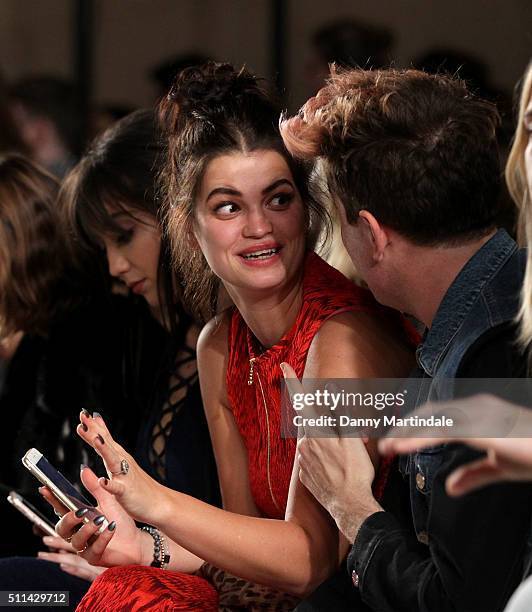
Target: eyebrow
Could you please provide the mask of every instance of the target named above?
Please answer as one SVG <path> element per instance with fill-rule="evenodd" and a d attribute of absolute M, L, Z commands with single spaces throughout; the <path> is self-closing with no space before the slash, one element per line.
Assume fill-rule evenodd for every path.
<path fill-rule="evenodd" d="M 218 194 L 238 196 L 242 196 L 242 193 L 237 190 L 230 188 L 224 187 L 220 187 L 212 190 L 207 197 L 206 200 L 207 202 L 212 197 Z M 266 195 L 276 189 L 282 185 L 287 185 L 294 189 L 292 182 L 285 178 L 280 179 L 275 181 L 271 184 L 262 190 L 262 195 Z"/>

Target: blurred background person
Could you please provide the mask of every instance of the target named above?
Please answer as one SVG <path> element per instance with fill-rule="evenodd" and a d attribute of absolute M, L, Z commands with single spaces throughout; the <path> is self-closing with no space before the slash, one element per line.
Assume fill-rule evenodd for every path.
<path fill-rule="evenodd" d="M 9 109 L 6 85 L 0 73 L 0 153 L 10 152 L 24 152 L 24 146 L 16 127 Z"/>
<path fill-rule="evenodd" d="M 64 79 L 48 76 L 36 76 L 22 79 L 9 88 L 8 95 L 12 116 L 21 138 L 31 158 L 58 178 L 62 178 L 73 166 L 82 146 L 80 132 L 80 120 L 77 109 L 74 86 Z"/>
<path fill-rule="evenodd" d="M 310 55 L 305 67 L 305 74 L 310 90 L 308 95 L 313 95 L 323 87 L 330 73 L 329 67 L 333 63 L 343 68 L 361 67 L 369 69 L 385 67 L 391 62 L 394 37 L 391 30 L 351 19 L 341 19 L 327 24 L 314 31 L 311 37 L 311 44 Z"/>

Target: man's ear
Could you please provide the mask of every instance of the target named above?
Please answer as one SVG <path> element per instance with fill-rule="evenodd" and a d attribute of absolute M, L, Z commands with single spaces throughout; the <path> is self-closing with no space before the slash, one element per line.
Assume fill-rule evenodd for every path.
<path fill-rule="evenodd" d="M 361 210 L 359 213 L 359 222 L 365 234 L 368 243 L 372 244 L 372 257 L 375 262 L 379 262 L 383 259 L 386 246 L 390 243 L 388 232 L 371 213 L 365 210 Z"/>

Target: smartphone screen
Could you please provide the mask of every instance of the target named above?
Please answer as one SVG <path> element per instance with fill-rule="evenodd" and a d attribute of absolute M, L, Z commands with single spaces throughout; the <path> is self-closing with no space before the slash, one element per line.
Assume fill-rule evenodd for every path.
<path fill-rule="evenodd" d="M 76 507 L 87 507 L 91 508 L 95 505 L 88 500 L 54 467 L 50 464 L 44 456 L 42 456 L 35 464 L 38 469 L 61 491 L 69 498 Z"/>

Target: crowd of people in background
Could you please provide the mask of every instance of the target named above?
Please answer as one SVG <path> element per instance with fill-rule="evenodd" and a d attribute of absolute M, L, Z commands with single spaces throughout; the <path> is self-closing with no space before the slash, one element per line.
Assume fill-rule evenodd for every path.
<path fill-rule="evenodd" d="M 532 423 L 530 409 L 488 395 L 461 398 L 451 379 L 527 379 L 531 366 L 532 304 L 532 164 L 532 64 L 517 87 L 515 114 L 506 96 L 491 85 L 480 63 L 439 48 L 415 60 L 410 69 L 389 68 L 394 37 L 387 31 L 344 21 L 316 31 L 306 72 L 312 96 L 292 118 L 284 111 L 274 85 L 247 70 L 191 52 L 152 69 L 158 92 L 152 108 L 136 110 L 110 105 L 96 108 L 82 122 L 74 87 L 63 79 L 41 76 L 0 85 L 0 408 L 4 421 L 0 454 L 0 494 L 15 490 L 55 522 L 56 536 L 41 534 L 1 499 L 0 516 L 15 536 L 0 543 L 0 590 L 69 591 L 71 607 L 80 610 L 261 610 L 409 612 L 460 611 L 524 612 L 532 607 L 532 439 L 442 435 L 432 429 L 393 431 L 380 441 L 362 436 L 316 436 L 302 428 L 296 437 L 284 437 L 282 403 L 303 390 L 306 379 L 407 379 L 424 382 L 404 414 L 464 413 L 480 423 L 488 411 Z M 97 508 L 94 520 L 67 508 L 25 470 L 19 459 L 35 446 L 74 483 L 81 482 Z"/>

